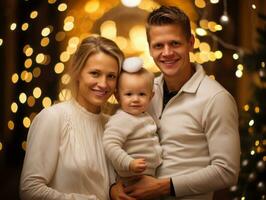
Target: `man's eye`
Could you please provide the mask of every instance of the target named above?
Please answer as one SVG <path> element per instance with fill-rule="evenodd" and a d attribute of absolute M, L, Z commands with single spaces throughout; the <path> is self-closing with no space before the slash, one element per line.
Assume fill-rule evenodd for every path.
<path fill-rule="evenodd" d="M 173 41 L 172 44 L 172 46 L 179 46 L 181 44 L 179 42 L 175 41 Z"/>
<path fill-rule="evenodd" d="M 156 49 L 158 49 L 162 48 L 163 45 L 161 44 L 155 44 L 153 47 Z"/>

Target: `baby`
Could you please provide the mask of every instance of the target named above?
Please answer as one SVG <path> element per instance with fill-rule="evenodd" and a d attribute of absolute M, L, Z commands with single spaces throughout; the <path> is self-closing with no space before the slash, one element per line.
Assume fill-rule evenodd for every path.
<path fill-rule="evenodd" d="M 153 95 L 153 87 L 154 75 L 142 67 L 143 63 L 141 59 L 137 57 L 126 58 L 123 65 L 123 69 L 119 78 L 118 85 L 118 89 L 116 93 L 116 97 L 120 105 L 120 107 L 115 114 L 111 117 L 106 125 L 103 140 L 106 155 L 111 161 L 120 178 L 125 179 L 135 175 L 143 174 L 155 176 L 156 168 L 160 165 L 162 161 L 161 157 L 162 151 L 156 131 L 157 127 L 155 122 L 151 116 L 146 112 Z"/>

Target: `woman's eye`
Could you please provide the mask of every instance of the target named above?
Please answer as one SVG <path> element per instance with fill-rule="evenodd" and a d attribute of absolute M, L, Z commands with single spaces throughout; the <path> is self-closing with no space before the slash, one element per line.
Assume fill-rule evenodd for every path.
<path fill-rule="evenodd" d="M 111 75 L 108 76 L 108 78 L 112 79 L 116 79 L 116 75 L 111 74 Z"/>
<path fill-rule="evenodd" d="M 147 94 L 145 93 L 140 93 L 140 96 L 145 96 Z"/>
<path fill-rule="evenodd" d="M 95 71 L 92 71 L 88 73 L 90 74 L 94 77 L 96 77 L 100 74 L 99 73 Z"/>

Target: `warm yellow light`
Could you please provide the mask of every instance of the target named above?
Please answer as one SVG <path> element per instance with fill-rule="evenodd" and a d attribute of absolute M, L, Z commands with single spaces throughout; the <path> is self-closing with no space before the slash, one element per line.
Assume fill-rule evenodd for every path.
<path fill-rule="evenodd" d="M 77 37 L 71 37 L 68 42 L 69 46 L 71 46 L 76 47 L 79 43 L 80 39 Z"/>
<path fill-rule="evenodd" d="M 215 80 L 215 76 L 213 75 L 209 75 L 210 78 L 214 80 Z"/>
<path fill-rule="evenodd" d="M 114 39 L 116 37 L 117 31 L 116 25 L 114 21 L 109 20 L 104 22 L 103 22 L 100 27 L 101 36 L 111 39 Z"/>
<path fill-rule="evenodd" d="M 209 1 L 213 4 L 215 4 L 219 3 L 219 0 L 211 0 Z"/>
<path fill-rule="evenodd" d="M 38 77 L 39 77 L 41 73 L 41 69 L 38 67 L 36 67 L 34 68 L 32 74 L 33 72 L 33 77 L 37 78 Z"/>
<path fill-rule="evenodd" d="M 27 103 L 29 107 L 33 107 L 35 105 L 35 101 L 36 102 L 34 97 L 33 96 L 29 96 L 27 100 Z"/>
<path fill-rule="evenodd" d="M 195 38 L 194 46 L 194 50 L 195 49 L 199 48 L 200 42 L 201 41 L 197 38 Z"/>
<path fill-rule="evenodd" d="M 10 130 L 13 130 L 15 125 L 13 121 L 11 120 L 9 120 L 7 125 Z"/>
<path fill-rule="evenodd" d="M 74 23 L 72 22 L 66 22 L 64 25 L 63 29 L 66 31 L 71 31 L 74 27 Z"/>
<path fill-rule="evenodd" d="M 241 78 L 243 75 L 243 71 L 238 69 L 239 70 L 236 70 L 235 74 L 237 78 Z"/>
<path fill-rule="evenodd" d="M 213 52 L 209 52 L 208 56 L 210 61 L 214 62 L 216 59 L 215 53 Z"/>
<path fill-rule="evenodd" d="M 40 63 L 44 63 L 45 57 L 46 56 L 42 53 L 38 53 L 40 54 L 37 54 L 36 59 L 35 59 L 37 63 L 42 64 Z"/>
<path fill-rule="evenodd" d="M 41 96 L 42 92 L 42 91 L 39 87 L 35 87 L 33 91 L 33 96 L 37 99 Z"/>
<path fill-rule="evenodd" d="M 23 23 L 21 27 L 22 30 L 25 31 L 28 29 L 29 25 L 28 23 Z"/>
<path fill-rule="evenodd" d="M 29 128 L 31 123 L 31 121 L 28 117 L 24 117 L 23 120 L 23 124 L 25 128 Z"/>
<path fill-rule="evenodd" d="M 62 3 L 58 5 L 58 10 L 62 12 L 66 10 L 67 8 L 67 4 L 66 3 Z"/>
<path fill-rule="evenodd" d="M 204 36 L 207 35 L 207 31 L 204 29 L 200 28 L 196 28 L 195 33 L 196 31 L 196 34 L 200 36 Z"/>
<path fill-rule="evenodd" d="M 70 59 L 70 55 L 69 52 L 65 51 L 61 53 L 60 56 L 60 61 L 62 62 L 66 62 Z"/>
<path fill-rule="evenodd" d="M 219 51 L 216 51 L 214 52 L 217 59 L 221 59 L 223 56 L 222 52 L 218 50 Z"/>
<path fill-rule="evenodd" d="M 220 31 L 223 30 L 222 26 L 218 24 L 217 23 L 214 27 L 214 28 L 216 31 Z"/>
<path fill-rule="evenodd" d="M 49 27 L 46 27 L 42 29 L 41 34 L 44 38 L 45 37 L 48 36 L 51 32 L 51 31 Z"/>
<path fill-rule="evenodd" d="M 255 146 L 259 146 L 259 142 L 260 144 L 259 140 L 256 140 L 255 142 Z"/>
<path fill-rule="evenodd" d="M 24 52 L 27 57 L 31 56 L 33 53 L 33 48 L 29 47 L 27 48 L 26 48 Z"/>
<path fill-rule="evenodd" d="M 249 126 L 253 126 L 255 122 L 253 119 L 249 121 Z"/>
<path fill-rule="evenodd" d="M 17 24 L 16 23 L 12 23 L 10 26 L 10 30 L 15 30 L 17 26 Z"/>
<path fill-rule="evenodd" d="M 23 92 L 19 95 L 19 100 L 23 105 L 25 103 L 27 99 L 27 95 Z"/>
<path fill-rule="evenodd" d="M 146 51 L 144 50 L 148 49 L 148 45 L 146 37 L 146 31 L 144 26 L 142 25 L 136 25 L 131 28 L 129 32 L 129 36 L 132 43 L 133 48 L 138 51 Z"/>
<path fill-rule="evenodd" d="M 20 76 L 21 80 L 25 81 L 28 75 L 28 71 L 24 70 L 22 71 Z"/>
<path fill-rule="evenodd" d="M 199 44 L 199 48 L 201 52 L 202 51 L 209 52 L 210 51 L 210 47 L 208 43 L 204 42 L 203 42 Z"/>
<path fill-rule="evenodd" d="M 89 2 L 88 0 L 84 7 L 85 11 L 85 12 L 89 13 L 93 13 L 97 11 L 100 7 L 100 3 L 99 0 L 90 0 Z"/>
<path fill-rule="evenodd" d="M 70 81 L 71 77 L 67 74 L 64 74 L 61 78 L 61 83 L 65 85 L 67 85 Z"/>
<path fill-rule="evenodd" d="M 17 73 L 14 73 L 11 78 L 11 79 L 14 84 L 18 82 L 19 77 Z"/>
<path fill-rule="evenodd" d="M 199 25 L 200 23 L 200 27 L 204 29 L 208 29 L 208 20 L 204 19 L 202 19 L 201 21 L 200 19 Z"/>
<path fill-rule="evenodd" d="M 254 4 L 252 4 L 252 9 L 256 10 L 254 9 L 256 9 L 256 5 Z"/>
<path fill-rule="evenodd" d="M 27 148 L 27 142 L 25 141 L 23 141 L 21 145 L 22 148 L 25 152 Z"/>
<path fill-rule="evenodd" d="M 30 15 L 30 18 L 33 19 L 37 17 L 38 16 L 38 12 L 36 11 L 32 11 Z"/>
<path fill-rule="evenodd" d="M 249 153 L 252 155 L 256 154 L 255 153 L 255 151 L 253 150 Z"/>
<path fill-rule="evenodd" d="M 71 99 L 71 91 L 68 89 L 63 89 L 59 94 L 59 100 L 61 101 L 65 101 Z"/>
<path fill-rule="evenodd" d="M 190 62 L 195 63 L 195 57 L 194 53 L 190 52 L 189 53 Z"/>
<path fill-rule="evenodd" d="M 49 5 L 50 4 L 53 4 L 57 1 L 55 0 L 48 0 Z"/>
<path fill-rule="evenodd" d="M 260 111 L 260 109 L 257 105 L 254 109 L 255 113 L 259 113 Z"/>
<path fill-rule="evenodd" d="M 244 67 L 242 64 L 238 64 L 237 67 L 237 69 L 243 71 Z"/>
<path fill-rule="evenodd" d="M 1 47 L 3 43 L 3 39 L 1 38 L 0 38 L 0 45 Z"/>
<path fill-rule="evenodd" d="M 115 38 L 115 41 L 117 45 L 118 45 L 121 50 L 127 49 L 126 48 L 128 44 L 127 39 L 125 37 L 119 36 Z"/>
<path fill-rule="evenodd" d="M 60 62 L 61 63 L 57 63 L 54 68 L 55 73 L 59 74 L 63 72 L 64 70 L 64 64 Z"/>
<path fill-rule="evenodd" d="M 42 104 L 44 108 L 50 107 L 52 103 L 51 99 L 48 97 L 44 97 L 42 101 Z"/>
<path fill-rule="evenodd" d="M 239 55 L 236 53 L 234 53 L 232 57 L 233 57 L 234 60 L 238 60 L 239 59 Z"/>
<path fill-rule="evenodd" d="M 30 68 L 32 65 L 32 59 L 29 58 L 25 60 L 24 64 L 25 68 Z"/>
<path fill-rule="evenodd" d="M 49 43 L 50 41 L 48 37 L 43 37 L 45 38 L 42 38 L 40 43 L 42 47 L 46 47 Z"/>
<path fill-rule="evenodd" d="M 136 7 L 140 4 L 141 0 L 121 0 L 121 2 L 124 6 L 129 7 Z"/>
<path fill-rule="evenodd" d="M 206 52 L 200 52 L 199 55 L 200 59 L 203 63 L 208 61 L 209 60 L 208 55 L 208 53 Z"/>
<path fill-rule="evenodd" d="M 208 23 L 208 27 L 210 31 L 215 32 L 216 32 L 216 26 L 217 24 L 215 22 L 211 21 L 209 22 Z"/>
<path fill-rule="evenodd" d="M 16 102 L 13 102 L 11 105 L 11 111 L 14 113 L 16 113 L 18 109 L 18 106 Z"/>
<path fill-rule="evenodd" d="M 33 76 L 31 72 L 28 72 L 26 78 L 25 77 L 25 82 L 29 83 L 30 82 L 32 81 Z"/>
<path fill-rule="evenodd" d="M 0 152 L 3 148 L 3 146 L 1 142 L 0 143 Z"/>
<path fill-rule="evenodd" d="M 246 111 L 250 110 L 249 109 L 249 105 L 247 104 L 245 105 L 244 105 L 243 109 Z"/>
<path fill-rule="evenodd" d="M 65 32 L 61 31 L 62 32 L 58 32 L 55 37 L 56 41 L 60 42 L 60 41 L 64 40 L 65 36 Z"/>
<path fill-rule="evenodd" d="M 199 8 L 204 8 L 206 6 L 206 2 L 203 0 L 195 0 L 195 5 Z"/>

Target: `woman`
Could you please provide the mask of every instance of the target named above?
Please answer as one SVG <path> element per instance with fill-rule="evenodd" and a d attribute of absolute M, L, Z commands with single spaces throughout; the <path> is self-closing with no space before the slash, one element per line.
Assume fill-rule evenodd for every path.
<path fill-rule="evenodd" d="M 88 37 L 83 40 L 80 45 L 73 58 L 70 68 L 72 99 L 52 106 L 43 110 L 37 115 L 33 121 L 28 134 L 27 147 L 21 178 L 20 189 L 20 194 L 22 199 L 55 199 L 59 200 L 68 199 L 90 200 L 95 199 L 104 200 L 108 199 L 109 181 L 111 175 L 111 171 L 105 157 L 102 144 L 102 137 L 104 124 L 106 121 L 105 117 L 101 114 L 101 108 L 113 93 L 117 84 L 117 80 L 124 57 L 121 51 L 113 41 L 100 37 Z"/>

